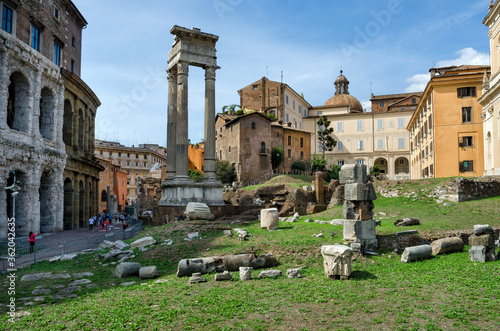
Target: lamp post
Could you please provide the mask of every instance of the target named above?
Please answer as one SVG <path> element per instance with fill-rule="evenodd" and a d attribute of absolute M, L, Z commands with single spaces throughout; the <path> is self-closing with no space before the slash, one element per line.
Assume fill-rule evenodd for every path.
<path fill-rule="evenodd" d="M 17 184 L 18 184 L 16 180 L 16 173 L 14 170 L 10 170 L 9 173 L 9 177 L 12 176 L 13 176 L 13 183 L 11 186 L 5 187 L 5 190 L 10 190 L 11 192 L 11 196 L 13 201 L 13 205 L 12 218 L 15 219 L 15 197 L 18 195 L 20 188 Z"/>

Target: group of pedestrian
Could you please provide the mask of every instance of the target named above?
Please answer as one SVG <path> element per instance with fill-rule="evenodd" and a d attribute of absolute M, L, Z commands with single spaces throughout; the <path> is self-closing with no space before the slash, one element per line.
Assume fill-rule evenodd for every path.
<path fill-rule="evenodd" d="M 99 227 L 101 232 L 109 233 L 110 226 L 113 222 L 113 221 L 122 223 L 122 228 L 124 229 L 128 228 L 128 215 L 124 214 L 112 215 L 114 214 L 108 214 L 104 212 L 100 212 L 97 216 L 90 217 L 88 223 L 89 221 L 89 230 L 92 231 L 95 225 Z"/>

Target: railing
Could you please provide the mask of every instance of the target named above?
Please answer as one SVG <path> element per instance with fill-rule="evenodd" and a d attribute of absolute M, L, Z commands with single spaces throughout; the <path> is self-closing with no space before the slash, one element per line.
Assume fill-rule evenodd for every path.
<path fill-rule="evenodd" d="M 142 231 L 142 222 L 134 220 L 135 225 L 125 230 L 114 232 L 86 238 L 67 240 L 62 243 L 56 242 L 52 243 L 40 244 L 37 240 L 37 244 L 33 248 L 24 246 L 23 240 L 19 240 L 20 246 L 18 246 L 16 240 L 15 261 L 15 266 L 9 265 L 8 257 L 9 257 L 7 249 L 2 248 L 0 252 L 0 272 L 4 272 L 9 268 L 17 268 L 29 263 L 35 263 L 41 260 L 60 255 L 77 252 L 87 249 L 92 249 L 98 247 L 104 240 L 113 241 L 131 238 Z"/>

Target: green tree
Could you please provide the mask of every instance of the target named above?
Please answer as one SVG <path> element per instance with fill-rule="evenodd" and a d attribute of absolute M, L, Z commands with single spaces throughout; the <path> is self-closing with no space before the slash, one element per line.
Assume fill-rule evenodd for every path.
<path fill-rule="evenodd" d="M 378 164 L 375 164 L 371 169 L 370 173 L 372 176 L 377 177 L 380 173 L 380 168 Z"/>
<path fill-rule="evenodd" d="M 325 171 L 327 163 L 327 160 L 320 156 L 314 154 L 313 159 L 311 162 L 311 169 L 313 172 L 316 171 Z"/>
<path fill-rule="evenodd" d="M 216 163 L 216 179 L 223 183 L 224 184 L 232 183 L 234 180 L 236 176 L 236 172 L 232 165 L 227 161 L 217 160 Z"/>
<path fill-rule="evenodd" d="M 322 152 L 322 157 L 324 160 L 325 151 L 332 151 L 334 147 L 335 147 L 337 143 L 331 135 L 334 130 L 329 127 L 331 122 L 327 118 L 324 114 L 317 122 L 319 130 L 317 131 L 319 144 L 319 147 Z"/>
<path fill-rule="evenodd" d="M 224 114 L 228 114 L 233 115 L 236 113 L 236 108 L 239 108 L 241 111 L 242 107 L 239 105 L 233 104 L 231 105 L 227 105 L 223 106 L 222 110 Z"/>
<path fill-rule="evenodd" d="M 330 172 L 330 179 L 335 179 L 335 180 L 339 179 L 339 173 L 341 169 L 340 165 L 334 164 L 331 171 Z"/>
<path fill-rule="evenodd" d="M 278 146 L 277 146 L 272 149 L 271 156 L 272 169 L 274 169 L 278 168 L 281 163 L 283 162 L 284 158 L 284 153 L 282 148 Z"/>
<path fill-rule="evenodd" d="M 271 114 L 268 114 L 267 116 L 270 120 L 275 121 L 277 121 L 278 120 L 275 115 Z"/>
<path fill-rule="evenodd" d="M 292 170 L 296 170 L 305 171 L 306 169 L 306 165 L 301 161 L 295 161 L 291 164 L 291 168 Z"/>

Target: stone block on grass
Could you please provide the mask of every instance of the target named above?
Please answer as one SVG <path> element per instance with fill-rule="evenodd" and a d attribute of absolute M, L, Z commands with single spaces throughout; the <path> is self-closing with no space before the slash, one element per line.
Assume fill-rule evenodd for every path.
<path fill-rule="evenodd" d="M 115 270 L 115 275 L 120 278 L 124 278 L 128 277 L 139 276 L 139 271 L 141 267 L 140 263 L 134 262 L 125 262 L 118 264 Z"/>

